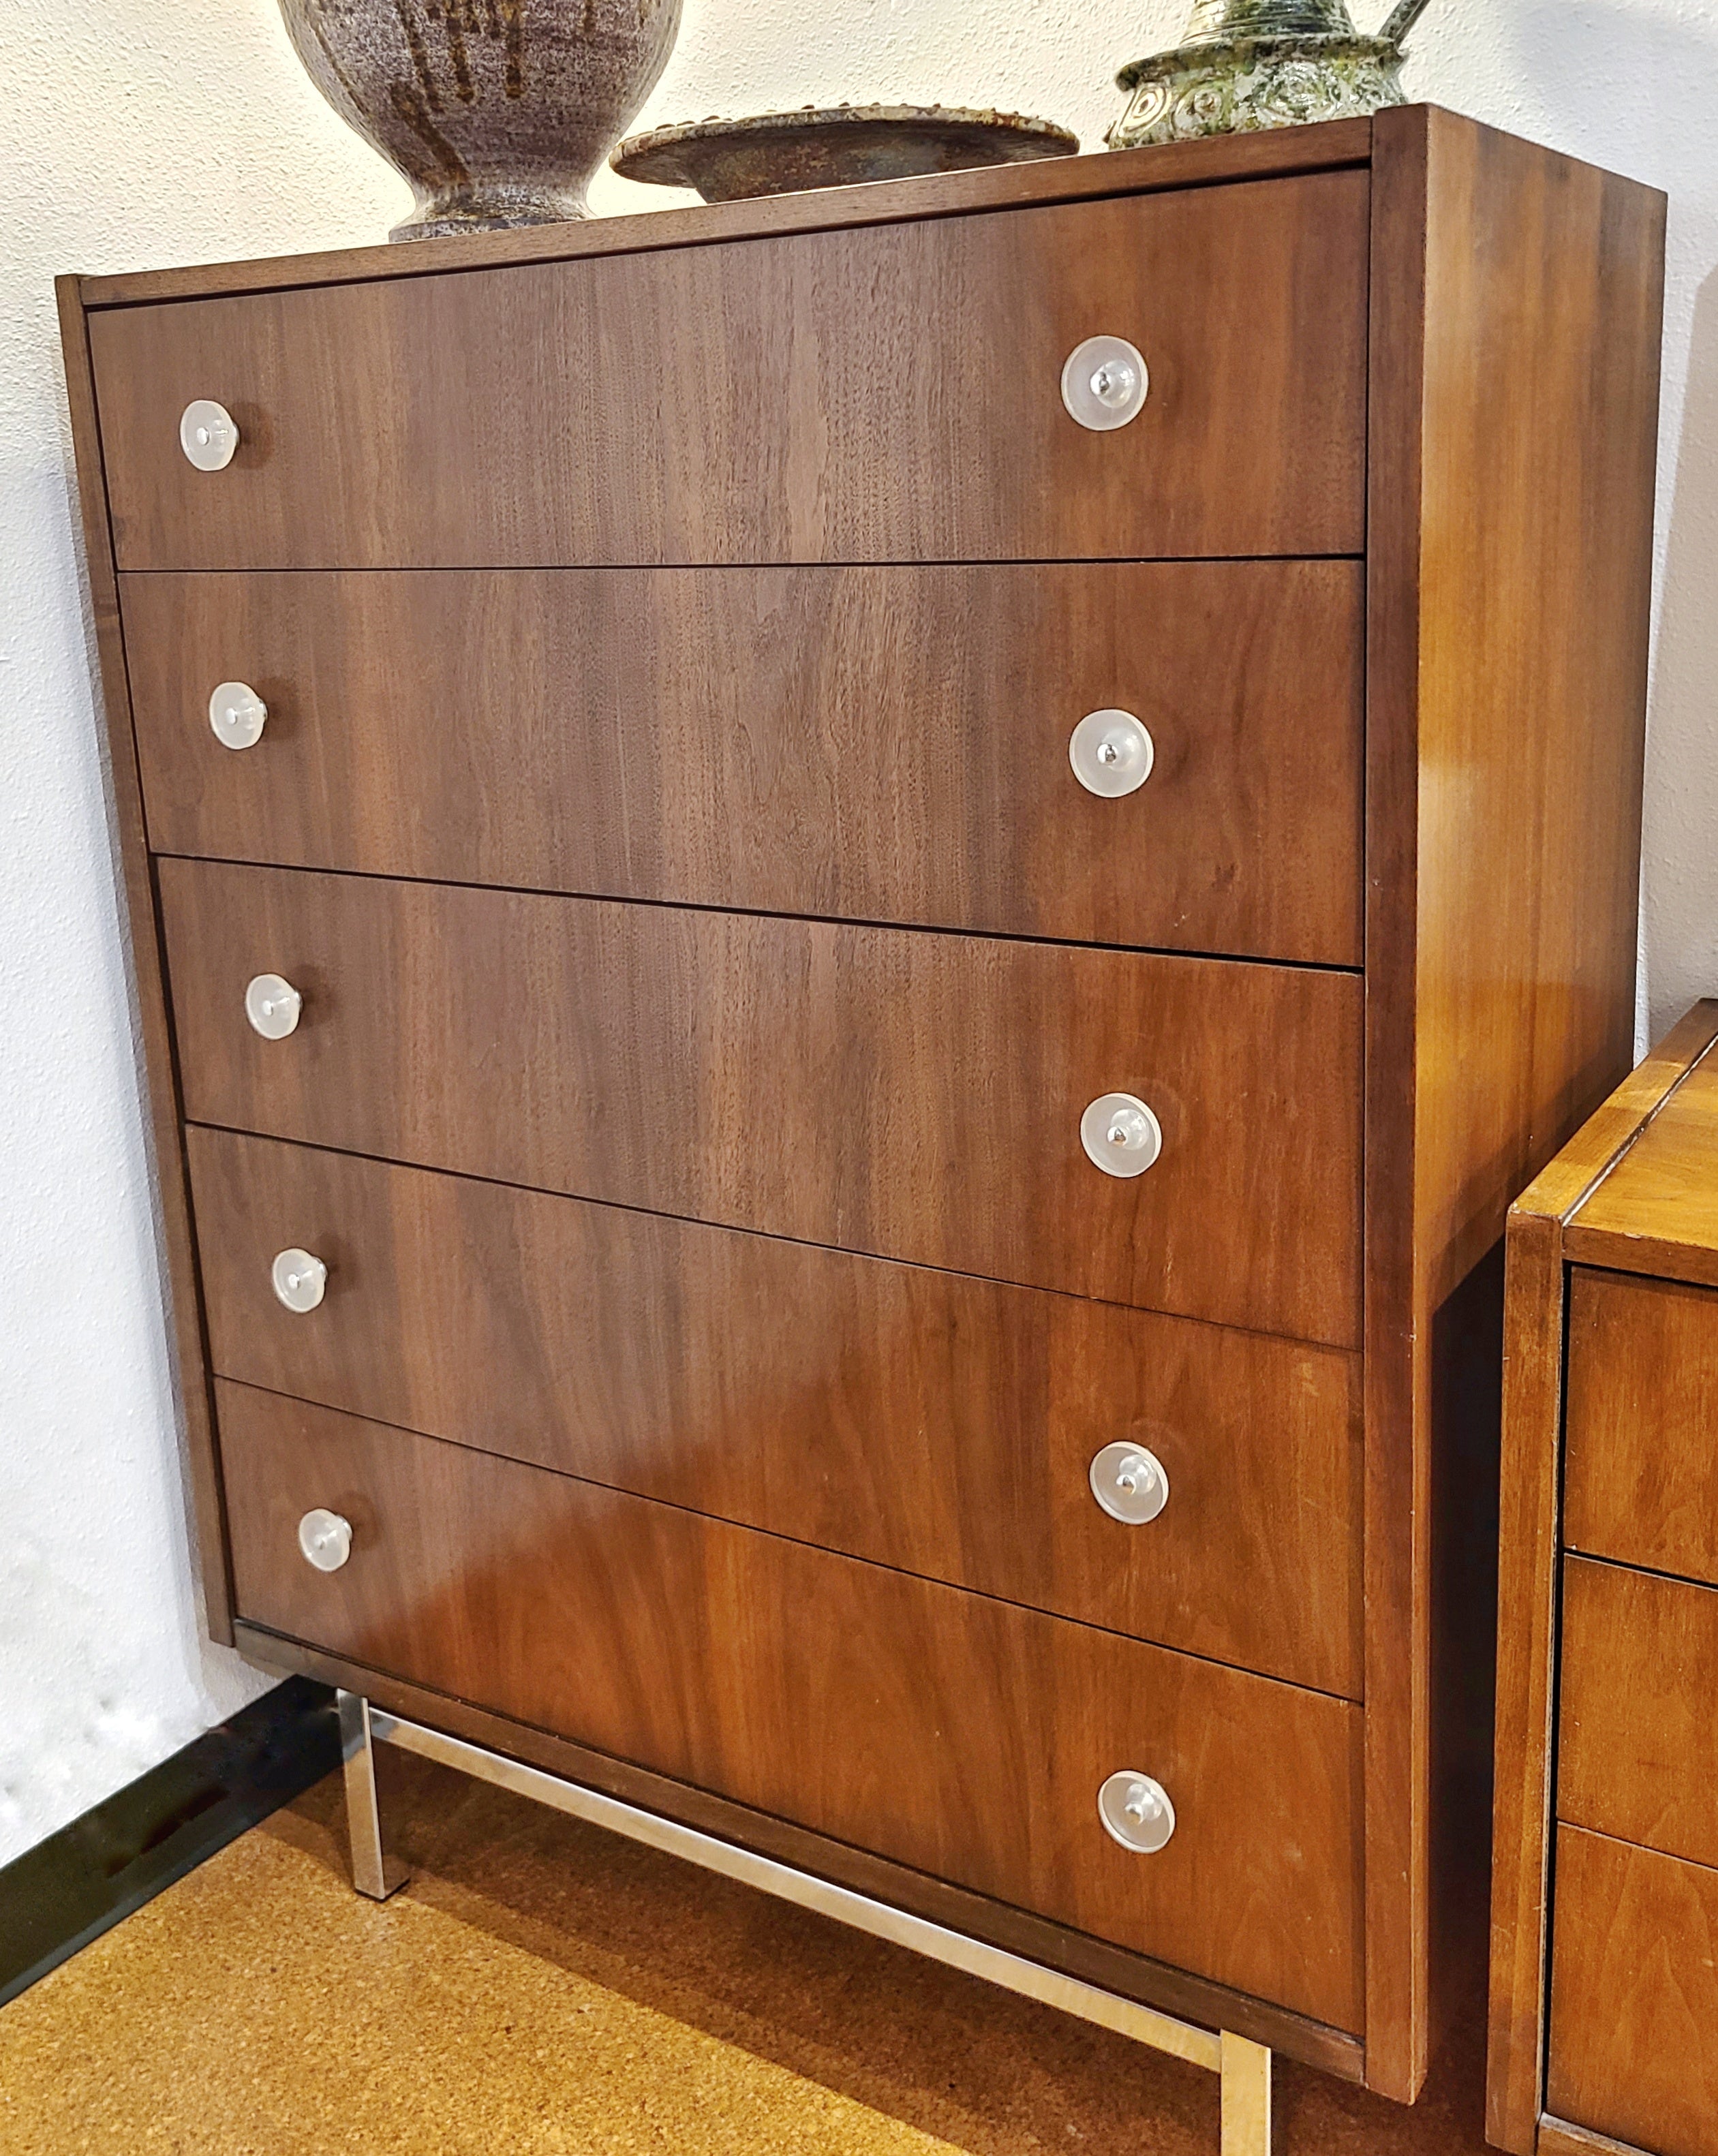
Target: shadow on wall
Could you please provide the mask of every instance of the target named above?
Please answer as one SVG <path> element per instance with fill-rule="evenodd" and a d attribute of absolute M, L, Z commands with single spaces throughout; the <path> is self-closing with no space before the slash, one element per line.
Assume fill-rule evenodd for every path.
<path fill-rule="evenodd" d="M 1685 403 L 1679 414 L 1668 403 L 1659 469 L 1660 588 L 1645 778 L 1643 921 L 1649 1000 L 1647 1039 L 1658 1040 L 1699 994 L 1718 993 L 1718 150 L 1711 123 L 1718 80 L 1718 12 L 1709 0 L 1637 0 L 1628 5 L 1538 0 L 1507 12 L 1505 75 L 1522 85 L 1524 129 L 1665 188 L 1669 197 L 1666 338 L 1667 387 L 1674 395 L 1680 349 L 1692 335 Z"/>
<path fill-rule="evenodd" d="M 1649 978 L 1651 1036 L 1658 1039 L 1697 995 L 1718 993 L 1718 270 L 1708 275 L 1695 296 L 1685 403 L 1669 487 L 1663 599 L 1647 751 L 1644 897 L 1648 948 L 1656 955 Z"/>

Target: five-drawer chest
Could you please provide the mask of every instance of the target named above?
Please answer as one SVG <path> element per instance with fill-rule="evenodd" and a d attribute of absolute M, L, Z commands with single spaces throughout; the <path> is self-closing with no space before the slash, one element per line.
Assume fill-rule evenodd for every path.
<path fill-rule="evenodd" d="M 210 1631 L 253 1656 L 1086 1981 L 1413 2097 L 1429 2046 L 1436 1790 L 1483 1738 L 1484 1640 L 1445 1630 L 1435 1583 L 1474 1522 L 1438 1511 L 1472 1297 L 1514 1194 L 1628 1067 L 1664 211 L 1654 192 L 1425 107 L 1276 134 L 370 252 L 64 282 L 63 321 Z"/>
<path fill-rule="evenodd" d="M 1718 2156 L 1718 1003 L 1699 1004 L 1535 1181 L 1510 1216 L 1489 2092 L 1490 2139 L 1521 2156 Z"/>

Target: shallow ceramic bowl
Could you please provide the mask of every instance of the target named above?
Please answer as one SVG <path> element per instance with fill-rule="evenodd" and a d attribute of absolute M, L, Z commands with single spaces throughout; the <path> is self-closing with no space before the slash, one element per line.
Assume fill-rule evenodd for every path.
<path fill-rule="evenodd" d="M 714 119 L 657 129 L 626 139 L 608 160 L 615 172 L 629 179 L 694 189 L 711 203 L 1071 155 L 1080 146 L 1075 135 L 1050 121 L 1019 115 L 935 106 L 841 106 L 731 120 Z"/>

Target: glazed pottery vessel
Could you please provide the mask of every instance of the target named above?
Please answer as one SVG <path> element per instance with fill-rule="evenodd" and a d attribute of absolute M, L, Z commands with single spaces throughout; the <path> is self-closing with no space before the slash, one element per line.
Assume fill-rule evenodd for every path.
<path fill-rule="evenodd" d="M 1345 0 L 1196 0 L 1180 45 L 1129 64 L 1117 75 L 1118 86 L 1130 93 L 1129 104 L 1105 139 L 1115 149 L 1364 115 L 1402 101 L 1403 42 L 1427 0 L 1400 0 L 1375 37 L 1357 33 Z"/>
<path fill-rule="evenodd" d="M 661 75 L 678 30 L 682 0 L 280 0 L 288 33 L 311 78 L 340 116 L 406 176 L 417 196 L 416 215 L 390 234 L 396 240 L 584 218 L 589 182 Z"/>
<path fill-rule="evenodd" d="M 1077 136 L 1052 122 L 1016 114 L 936 106 L 842 106 L 754 116 L 735 121 L 716 119 L 665 127 L 625 141 L 610 156 L 610 167 L 628 179 L 696 189 L 708 203 L 815 188 L 840 186 L 1074 154 L 1079 147 Z"/>

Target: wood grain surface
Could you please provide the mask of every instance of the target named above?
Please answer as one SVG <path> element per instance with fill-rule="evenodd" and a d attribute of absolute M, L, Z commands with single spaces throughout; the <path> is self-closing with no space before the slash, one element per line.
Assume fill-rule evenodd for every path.
<path fill-rule="evenodd" d="M 94 314 L 90 326 L 118 559 L 126 569 L 503 566 L 1359 553 L 1364 543 L 1366 176 L 1342 171 L 1243 185 L 486 271 L 183 302 Z M 1098 434 L 1069 418 L 1059 388 L 1068 353 L 1097 333 L 1130 337 L 1146 355 L 1152 391 L 1139 418 Z M 203 396 L 227 405 L 244 439 L 226 471 L 197 472 L 177 446 L 182 408 Z"/>
<path fill-rule="evenodd" d="M 1617 1168 L 1625 1163 L 1642 1136 L 1701 1065 L 1718 1039 L 1718 998 L 1697 1001 L 1659 1042 L 1656 1043 L 1526 1188 L 1511 1213 L 1553 1219 L 1569 1229 L 1578 1222 L 1586 1205 Z"/>
<path fill-rule="evenodd" d="M 1360 983 L 1346 974 L 167 860 L 159 868 L 188 1116 L 208 1122 L 1337 1344 L 1353 1344 L 1358 1321 Z M 1088 1102 L 1117 1090 L 1150 1101 L 1165 1132 L 1162 1158 L 1135 1179 L 1112 1178 L 1086 1158 L 1078 1132 Z M 283 973 L 306 997 L 299 1029 L 284 1042 L 260 1040 L 244 1020 L 244 984 L 261 971 Z"/>
<path fill-rule="evenodd" d="M 1359 2038 L 1162 1962 L 778 1817 L 481 1708 L 340 1656 L 240 1620 L 234 1622 L 238 1646 L 253 1666 L 279 1675 L 301 1672 L 359 1694 L 387 1711 L 455 1734 L 761 1852 L 1105 1989 L 1213 2029 L 1230 2030 L 1353 2084 L 1363 2078 L 1363 2046 Z"/>
<path fill-rule="evenodd" d="M 1664 198 L 1650 190 L 1433 109 L 1402 107 L 1374 118 L 1370 352 L 1367 1027 L 1368 2082 L 1410 2097 L 1422 2078 L 1432 2036 L 1433 1787 L 1484 1774 L 1491 1744 L 1490 1702 L 1470 1676 L 1491 1659 L 1484 1636 L 1451 1639 L 1434 1661 L 1433 1572 L 1470 1580 L 1448 1610 L 1463 1625 L 1484 1609 L 1489 1522 L 1469 1507 L 1443 1516 L 1443 1549 L 1433 1548 L 1434 1487 L 1448 1443 L 1489 1409 L 1470 1394 L 1479 1372 L 1438 1373 L 1441 1319 L 1498 1242 L 1511 1200 L 1629 1068 L 1633 1044 L 1641 780 L 1656 452 Z M 1440 1430 L 1435 1401 L 1463 1395 L 1463 1424 Z M 1438 1890 L 1446 1907 L 1463 1888 L 1455 1851 Z"/>
<path fill-rule="evenodd" d="M 1541 2113 L 1533 2145 L 1536 2156 L 1648 2156 L 1632 2144 Z"/>
<path fill-rule="evenodd" d="M 239 1608 L 250 1619 L 1016 1902 L 1342 2027 L 1357 2010 L 1357 1709 L 1349 1704 L 538 1470 L 219 1382 Z M 1107 1775 L 1132 1766 L 1159 1779 L 1177 1806 L 1176 1835 L 1155 1859 L 1121 1849 L 1102 1828 L 1095 1799 Z M 296 1543 L 300 1515 L 316 1505 L 339 1511 L 355 1530 L 351 1561 L 333 1575 L 313 1571 Z"/>
<path fill-rule="evenodd" d="M 1557 2116 L 1659 2156 L 1718 2156 L 1718 1872 L 1565 1827 L 1556 1835 L 1557 1908 L 1551 1985 L 1547 2107 Z"/>
<path fill-rule="evenodd" d="M 1628 1063 L 1664 204 L 1659 196 L 1422 108 L 1334 129 L 562 231 L 85 285 L 101 409 L 85 427 L 93 470 L 105 444 L 127 565 L 151 570 L 836 565 L 1031 564 L 1368 553 L 1365 1003 L 1351 976 L 877 927 L 845 930 L 755 917 L 462 892 L 340 879 L 386 897 L 265 908 L 271 956 L 253 965 L 210 876 L 249 872 L 162 861 L 183 1069 L 224 1123 L 567 1189 L 539 1170 L 575 1123 L 587 1194 L 1334 1345 L 1366 1347 L 1366 2077 L 1411 2098 L 1432 2043 L 1433 1909 L 1453 1907 L 1462 1866 L 1433 1873 L 1433 1796 L 1475 1753 L 1486 1508 L 1449 1502 L 1494 1411 L 1474 1392 L 1487 1262 L 1508 1202 Z M 1182 852 L 1110 879 L 1188 924 L 1181 949 L 1330 960 L 1334 941 L 1290 945 L 1335 891 L 1330 842 L 1308 834 L 1306 892 L 1268 900 L 1273 762 L 1243 814 L 1235 883 L 1209 917 L 1275 925 L 1205 947 Z M 309 746 L 282 673 L 275 746 L 306 760 L 275 834 L 391 830 L 390 741 Z M 769 779 L 781 821 L 612 856 L 671 901 L 679 868 L 811 877 L 810 793 Z M 886 853 L 841 832 L 840 907 L 896 878 L 980 901 L 1021 828 L 960 826 L 959 860 L 929 861 L 918 804 Z M 1102 1185 L 1068 1142 L 1090 1066 L 1170 1105 L 1171 1147 L 1140 1186 Z M 1075 429 L 1056 394 L 1066 351 L 1097 330 L 1134 336 L 1154 370 L 1141 419 L 1104 439 Z M 283 960 L 287 921 L 314 915 L 312 1017 L 270 1068 L 234 1032 L 244 978 Z M 442 915 L 476 905 L 588 907 L 601 936 L 479 936 L 455 966 Z M 228 474 L 193 475 L 174 444 L 179 408 L 198 393 L 227 400 L 247 437 Z M 1089 844 L 1061 872 L 1094 941 L 1175 942 L 1179 931 L 1116 924 Z M 524 810 L 471 836 L 473 879 L 531 835 Z M 988 920 L 925 901 L 924 927 L 991 929 Z M 1007 935 L 1067 936 L 1062 916 L 1021 911 Z M 1654 1270 L 1644 1235 L 1611 1265 Z M 496 350 L 525 394 L 494 396 Z"/>
<path fill-rule="evenodd" d="M 1578 1268 L 1570 1276 L 1569 1366 L 1565 1492 L 1565 1541 L 1583 1553 L 1718 1584 L 1718 1296 L 1706 1289 Z"/>
<path fill-rule="evenodd" d="M 1718 1694 L 1718 1590 L 1571 1556 L 1565 1563 L 1556 1813 L 1564 1822 L 1708 1865 L 1718 1865 L 1718 1722 L 1712 1708 Z"/>
<path fill-rule="evenodd" d="M 1564 1274 L 1556 1219 L 1517 1212 L 1510 1218 L 1506 1255 L 1497 1624 L 1496 1735 L 1488 2015 L 1487 2138 L 1518 2156 L 1534 2156 L 1543 2083 L 1545 2025 L 1543 2005 L 1552 1810 L 1552 1733 L 1558 1625 L 1560 1440 L 1562 1411 Z"/>
<path fill-rule="evenodd" d="M 1569 1228 L 1566 1243 L 1571 1260 L 1718 1285 L 1718 1064 L 1705 1060 L 1666 1103 L 1629 1153 L 1592 1194 Z"/>
<path fill-rule="evenodd" d="M 1564 1476 L 1565 1224 L 1630 1150 L 1709 1050 L 1718 1030 L 1718 1003 L 1698 1004 L 1597 1110 L 1513 1206 L 1509 1220 L 1502 1457 L 1487 2122 L 1488 2139 L 1519 2156 L 1573 2156 L 1582 2130 L 1541 2122 L 1553 1835 L 1552 1772 Z"/>
<path fill-rule="evenodd" d="M 196 1127 L 188 1137 L 214 1368 L 224 1375 L 1351 1697 L 1359 1691 L 1359 1372 L 1355 1357 L 1057 1296 Z M 1120 1440 L 1148 1446 L 1168 1471 L 1171 1501 L 1155 1522 L 1130 1527 L 1107 1517 L 1092 1496 L 1088 1469 L 1099 1448 Z M 311 1248 L 331 1266 L 327 1300 L 307 1318 L 286 1311 L 271 1291 L 270 1265 L 285 1245 Z"/>
<path fill-rule="evenodd" d="M 1361 957 L 1362 573 L 1357 562 L 1317 562 L 707 570 L 127 576 L 123 597 L 151 843 L 167 853 L 1358 966 Z M 1146 786 L 1120 801 L 1094 798 L 1073 778 L 1067 737 L 1085 712 L 1119 706 L 1146 723 L 1156 754 Z M 239 754 L 220 745 L 205 716 L 209 690 L 234 677 L 253 685 L 270 707 L 260 742 Z"/>
<path fill-rule="evenodd" d="M 1371 147 L 1371 122 L 1360 117 L 1257 133 L 1213 136 L 1174 144 L 769 197 L 415 242 L 255 260 L 130 272 L 77 280 L 85 306 L 98 308 L 171 299 L 423 275 L 603 254 L 625 254 L 729 240 L 969 214 L 972 212 L 1201 187 L 1366 164 Z"/>

